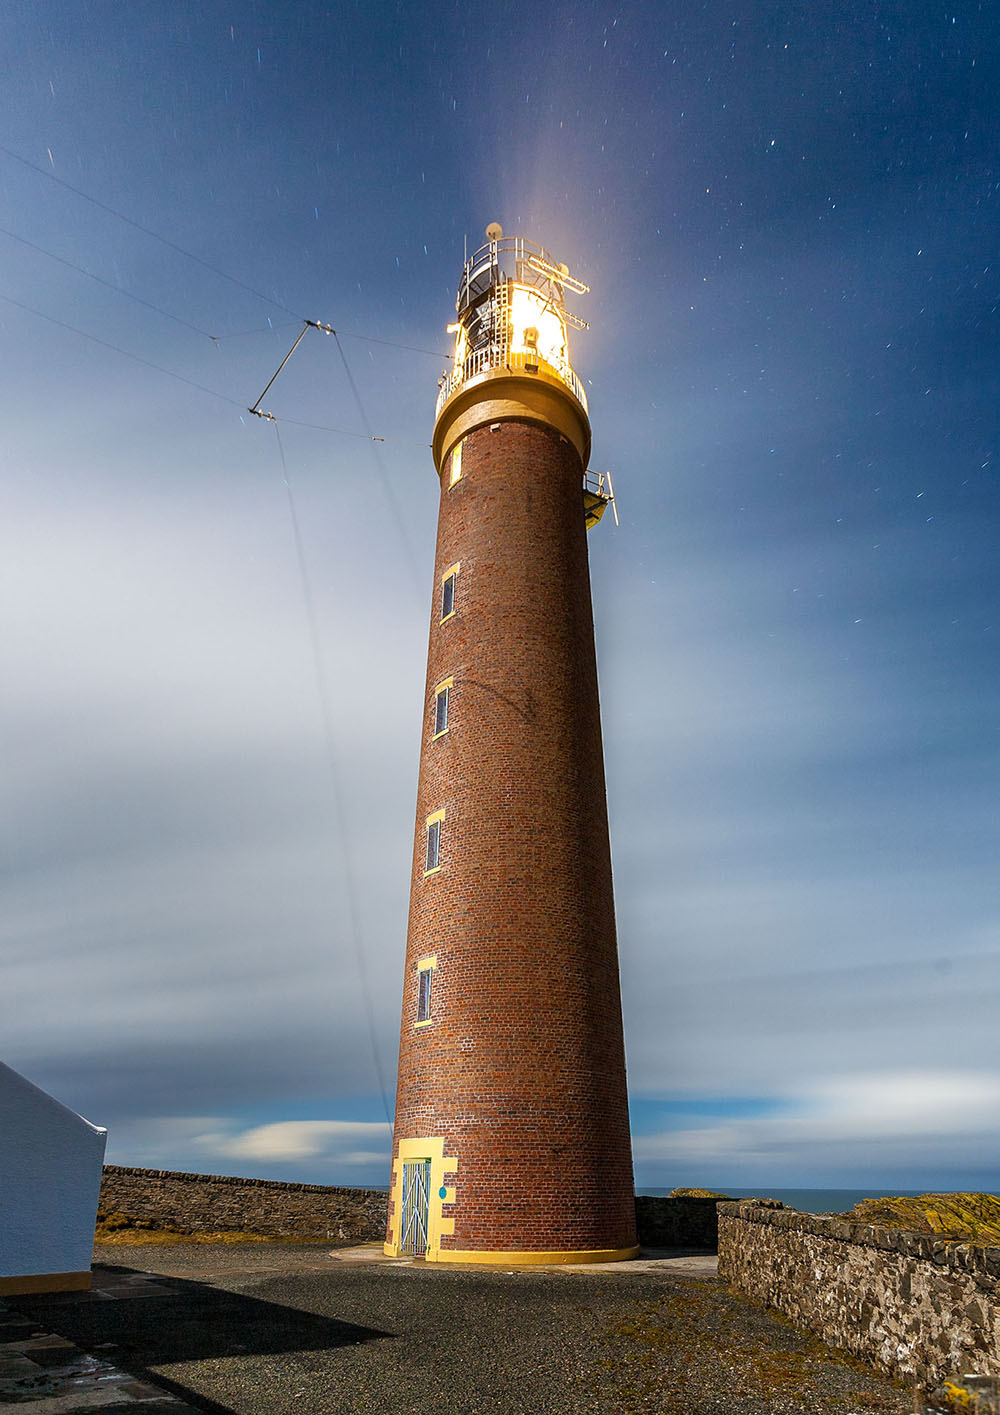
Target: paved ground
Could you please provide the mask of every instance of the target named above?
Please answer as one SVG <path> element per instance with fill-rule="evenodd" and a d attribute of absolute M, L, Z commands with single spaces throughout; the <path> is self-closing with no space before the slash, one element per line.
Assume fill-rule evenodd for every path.
<path fill-rule="evenodd" d="M 580 1270 L 451 1269 L 383 1259 L 376 1249 L 329 1252 L 325 1245 L 187 1245 L 102 1249 L 94 1293 L 16 1299 L 11 1305 L 21 1351 L 0 1333 L 0 1373 L 5 1356 L 18 1369 L 18 1355 L 49 1372 L 50 1385 L 24 1386 L 25 1367 L 0 1379 L 0 1408 L 28 1415 L 70 1415 L 98 1410 L 107 1415 L 181 1415 L 185 1405 L 212 1415 L 515 1415 L 816 1415 L 903 1415 L 913 1409 L 912 1395 L 837 1355 L 727 1292 L 714 1277 L 714 1259 L 685 1254 Z M 73 1343 L 93 1365 L 72 1371 L 67 1343 Z M 30 1345 L 40 1333 L 59 1333 L 47 1347 Z M 60 1370 L 76 1385 L 59 1387 Z"/>

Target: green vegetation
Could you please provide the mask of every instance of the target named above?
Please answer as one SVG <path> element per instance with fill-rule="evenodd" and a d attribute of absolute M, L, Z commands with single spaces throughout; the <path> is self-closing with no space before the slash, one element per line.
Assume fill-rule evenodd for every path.
<path fill-rule="evenodd" d="M 1000 1196 L 982 1193 L 930 1193 L 915 1197 L 893 1197 L 863 1200 L 843 1217 L 882 1229 L 899 1229 L 936 1236 L 948 1240 L 972 1242 L 986 1246 L 1000 1246 Z"/>
<path fill-rule="evenodd" d="M 672 1189 L 668 1197 L 686 1197 L 709 1198 L 720 1200 L 730 1200 L 731 1196 L 719 1192 L 701 1188 L 692 1188 L 681 1187 Z"/>
<path fill-rule="evenodd" d="M 939 1406 L 955 1415 L 997 1415 L 1000 1410 L 1000 1382 L 987 1377 L 964 1377 L 961 1384 L 957 1381 L 945 1381 L 940 1391 L 933 1396 L 935 1406 Z"/>
<path fill-rule="evenodd" d="M 166 1245 L 184 1243 L 249 1243 L 312 1241 L 292 1238 L 272 1238 L 249 1232 L 224 1230 L 209 1232 L 191 1233 L 169 1226 L 159 1227 L 151 1221 L 136 1219 L 120 1213 L 101 1212 L 97 1216 L 94 1244 L 115 1246 L 154 1245 Z"/>

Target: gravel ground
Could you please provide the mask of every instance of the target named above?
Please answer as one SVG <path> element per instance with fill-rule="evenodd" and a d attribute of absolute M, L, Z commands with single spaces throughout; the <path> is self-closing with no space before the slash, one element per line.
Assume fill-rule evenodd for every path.
<path fill-rule="evenodd" d="M 905 1415 L 913 1409 L 912 1395 L 733 1295 L 715 1279 L 664 1271 L 580 1273 L 437 1268 L 335 1260 L 325 1245 L 266 1245 L 105 1248 L 97 1258 L 104 1266 L 163 1275 L 158 1294 L 113 1300 L 17 1299 L 17 1307 L 49 1329 L 214 1415 L 412 1415 L 444 1411 L 464 1415 L 646 1415 Z"/>

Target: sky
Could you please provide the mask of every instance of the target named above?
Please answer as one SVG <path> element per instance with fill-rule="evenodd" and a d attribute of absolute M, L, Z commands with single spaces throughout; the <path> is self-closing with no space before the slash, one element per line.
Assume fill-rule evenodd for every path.
<path fill-rule="evenodd" d="M 572 306 L 592 327 L 572 342 L 591 405 L 594 470 L 613 472 L 621 526 L 607 518 L 590 536 L 637 1186 L 1000 1188 L 1000 903 L 996 862 L 1000 612 L 997 574 L 1000 24 L 989 6 L 844 0 L 791 4 L 310 4 L 9 0 L 0 47 L 0 337 L 4 374 L 0 558 L 3 1060 L 107 1130 L 115 1163 L 339 1184 L 386 1184 L 438 483 L 428 447 L 461 264 L 491 220 L 540 242 L 592 289 Z M 337 337 L 310 330 L 263 402 L 275 424 L 247 413 L 308 318 L 333 325 Z"/>

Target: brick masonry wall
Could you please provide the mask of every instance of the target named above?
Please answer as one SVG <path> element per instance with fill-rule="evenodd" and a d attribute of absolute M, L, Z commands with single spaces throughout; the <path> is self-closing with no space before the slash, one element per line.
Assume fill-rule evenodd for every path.
<path fill-rule="evenodd" d="M 365 1241 L 381 1240 L 384 1232 L 387 1194 L 376 1191 L 113 1166 L 104 1169 L 99 1205 L 100 1213 L 117 1213 L 192 1234 L 209 1231 L 243 1231 L 266 1236 Z"/>
<path fill-rule="evenodd" d="M 454 1202 L 444 1208 L 456 1231 L 441 1246 L 461 1250 L 584 1250 L 628 1247 L 635 1241 L 631 1159 L 605 785 L 580 460 L 574 448 L 548 426 L 512 420 L 472 431 L 463 441 L 461 480 L 442 478 L 404 983 L 395 1137 L 443 1137 L 445 1154 L 458 1157 Z M 417 961 L 436 955 L 430 1025 L 416 1028 Z M 444 809 L 440 872 L 425 878 L 425 819 Z M 434 687 L 452 677 L 448 733 L 433 740 Z M 441 623 L 441 577 L 459 562 L 454 616 Z"/>
<path fill-rule="evenodd" d="M 826 1342 L 859 1355 L 895 1375 L 932 1383 L 967 1372 L 1000 1376 L 1000 1249 L 948 1242 L 912 1232 L 878 1230 L 847 1220 L 804 1214 L 747 1200 L 719 1206 L 719 1274 L 747 1295 L 778 1310 L 798 1326 L 814 1332 Z"/>

